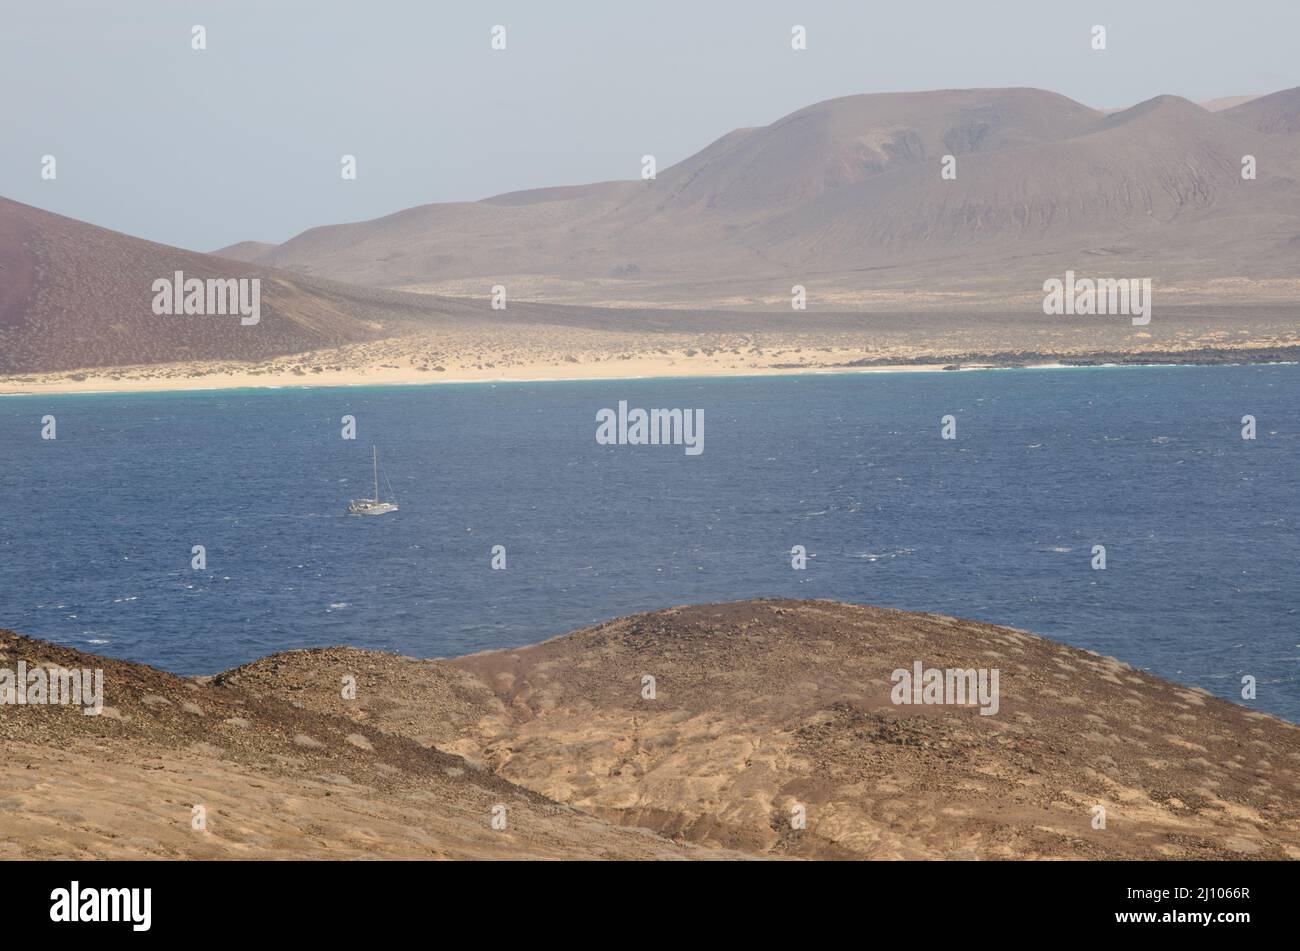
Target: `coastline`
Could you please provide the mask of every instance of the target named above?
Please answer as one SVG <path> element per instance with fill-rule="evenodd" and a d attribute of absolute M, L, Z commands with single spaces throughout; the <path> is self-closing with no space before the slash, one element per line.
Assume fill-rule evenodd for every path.
<path fill-rule="evenodd" d="M 215 371 L 205 368 L 200 373 L 186 365 L 0 377 L 0 396 L 76 395 L 218 391 L 240 389 L 295 389 L 462 384 L 623 381 L 666 379 L 701 379 L 988 371 L 997 370 L 1044 370 L 1171 366 L 1296 365 L 1294 360 L 1265 359 L 1251 360 L 1248 354 L 1224 354 L 1224 359 L 1179 361 L 1179 353 L 1152 355 L 1160 359 L 1091 361 L 1075 356 L 1029 362 L 994 361 L 928 362 L 851 362 L 796 365 L 730 365 L 717 362 L 642 358 L 586 364 L 534 363 L 501 368 L 465 368 L 434 374 L 414 367 L 369 366 L 305 373 L 287 369 L 271 371 L 233 367 Z"/>
<path fill-rule="evenodd" d="M 65 377 L 34 382 L 0 376 L 0 396 L 23 396 L 65 394 L 115 394 L 139 392 L 193 392 L 209 390 L 250 389 L 325 388 L 360 386 L 384 386 L 645 380 L 649 379 L 788 376 L 875 373 L 951 372 L 949 364 L 887 364 L 864 366 L 828 365 L 751 367 L 715 366 L 648 360 L 620 361 L 619 373 L 604 364 L 561 366 L 542 363 L 500 370 L 457 370 L 435 375 L 408 368 L 397 370 L 373 367 L 306 374 L 231 372 L 191 377 L 117 377 L 106 374 L 99 375 L 75 374 L 82 379 Z M 960 367 L 960 371 L 1010 368 L 996 365 L 973 364 Z M 1025 369 L 1065 368 L 1066 364 L 1048 363 L 1019 367 Z"/>

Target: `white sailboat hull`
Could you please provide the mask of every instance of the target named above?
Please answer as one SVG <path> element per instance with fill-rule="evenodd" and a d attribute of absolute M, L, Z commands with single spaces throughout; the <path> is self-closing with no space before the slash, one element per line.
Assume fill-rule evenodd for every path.
<path fill-rule="evenodd" d="M 370 515 L 382 515 L 399 509 L 398 504 L 377 502 L 373 500 L 357 500 L 350 503 L 349 508 L 349 514 Z"/>
<path fill-rule="evenodd" d="M 375 495 L 371 498 L 350 501 L 348 510 L 350 514 L 369 515 L 381 515 L 398 510 L 399 506 L 396 502 L 385 503 L 380 500 L 379 489 L 379 470 L 377 448 L 373 449 L 373 466 Z M 391 492 L 391 483 L 389 487 Z"/>

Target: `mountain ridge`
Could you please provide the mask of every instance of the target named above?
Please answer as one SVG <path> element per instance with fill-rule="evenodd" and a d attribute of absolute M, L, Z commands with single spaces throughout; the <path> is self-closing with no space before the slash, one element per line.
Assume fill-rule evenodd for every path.
<path fill-rule="evenodd" d="M 428 291 L 476 282 L 523 286 L 528 298 L 595 304 L 615 296 L 651 304 L 694 284 L 699 306 L 716 306 L 732 294 L 713 293 L 708 285 L 723 285 L 727 291 L 813 272 L 829 275 L 835 291 L 866 296 L 881 286 L 860 273 L 865 263 L 919 288 L 927 282 L 956 291 L 1001 262 L 1005 294 L 1032 288 L 1046 250 L 1054 273 L 1119 236 L 1126 264 L 1168 284 L 1191 279 L 1286 279 L 1294 273 L 1290 238 L 1300 234 L 1300 139 L 1287 123 L 1300 120 L 1300 90 L 1283 91 L 1215 112 L 1178 96 L 1161 95 L 1110 115 L 1045 90 L 1016 88 L 870 94 L 834 98 L 794 111 L 766 126 L 733 130 L 649 180 L 532 189 L 471 202 L 422 205 L 368 221 L 311 228 L 257 257 L 261 262 L 371 285 Z M 1244 182 L 1239 174 L 1246 153 L 1259 159 L 1258 180 Z M 941 158 L 955 158 L 956 180 L 941 179 Z M 564 279 L 563 291 L 543 290 L 544 278 Z M 951 277 L 929 273 L 937 253 Z M 1280 225 L 1289 235 L 1283 243 L 1274 238 Z"/>

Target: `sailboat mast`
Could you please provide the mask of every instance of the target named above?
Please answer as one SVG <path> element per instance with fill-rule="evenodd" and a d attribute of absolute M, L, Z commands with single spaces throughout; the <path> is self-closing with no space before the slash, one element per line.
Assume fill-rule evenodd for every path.
<path fill-rule="evenodd" d="M 374 455 L 374 481 L 375 489 L 374 500 L 377 505 L 379 502 L 379 497 L 377 471 L 377 447 L 372 447 Z"/>

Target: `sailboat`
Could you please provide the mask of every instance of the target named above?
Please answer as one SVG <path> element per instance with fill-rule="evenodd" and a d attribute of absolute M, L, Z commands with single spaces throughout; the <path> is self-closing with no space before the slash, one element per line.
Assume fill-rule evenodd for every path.
<path fill-rule="evenodd" d="M 372 447 L 374 452 L 374 475 L 375 495 L 371 498 L 350 501 L 349 514 L 372 515 L 379 515 L 398 510 L 399 507 L 395 500 L 390 502 L 381 502 L 379 493 L 377 447 Z M 390 495 L 392 495 L 390 483 Z"/>

